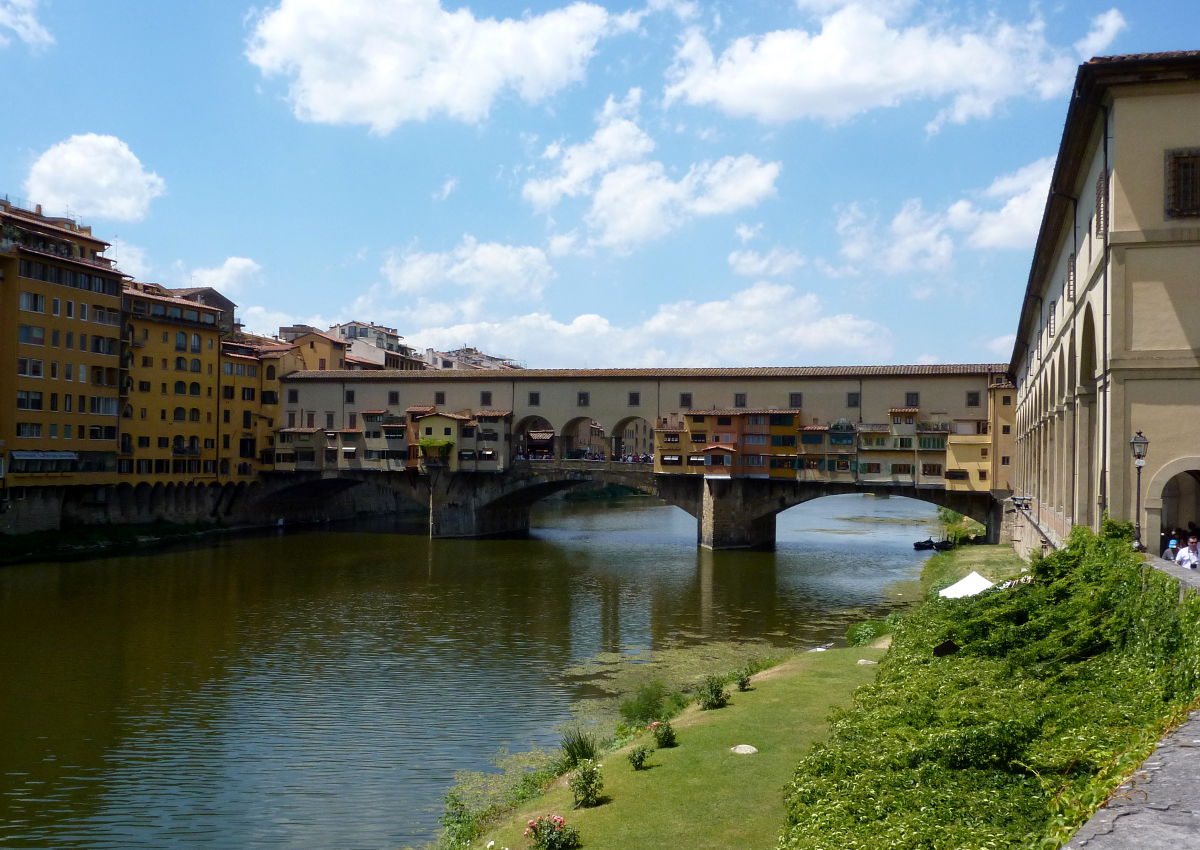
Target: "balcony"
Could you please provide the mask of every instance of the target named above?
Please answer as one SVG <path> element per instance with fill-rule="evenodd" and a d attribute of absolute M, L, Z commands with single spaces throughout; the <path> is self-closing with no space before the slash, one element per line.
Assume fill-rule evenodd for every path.
<path fill-rule="evenodd" d="M 197 457 L 200 455 L 201 451 L 199 447 L 180 446 L 172 447 L 172 455 L 178 457 Z"/>

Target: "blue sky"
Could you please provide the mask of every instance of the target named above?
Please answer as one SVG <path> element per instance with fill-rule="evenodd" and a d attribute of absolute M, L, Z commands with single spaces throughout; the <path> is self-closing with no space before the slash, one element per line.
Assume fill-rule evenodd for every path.
<path fill-rule="evenodd" d="M 795 0 L 473 3 L 426 0 L 271 0 L 266 3 L 52 0 L 0 0 L 0 68 L 7 83 L 0 193 L 79 218 L 107 241 L 124 272 L 170 286 L 213 285 L 234 299 L 249 330 L 360 319 L 393 326 L 418 348 L 471 345 L 539 367 L 790 365 L 1006 361 L 1076 65 L 1089 56 L 1196 48 L 1200 19 L 1194 0 L 1139 0 L 1137 4 Z"/>

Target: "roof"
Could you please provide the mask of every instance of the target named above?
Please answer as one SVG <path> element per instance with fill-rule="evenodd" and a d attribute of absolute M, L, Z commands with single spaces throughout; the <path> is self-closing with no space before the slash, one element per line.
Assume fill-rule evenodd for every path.
<path fill-rule="evenodd" d="M 312 427 L 292 427 L 290 428 L 285 428 L 279 429 L 279 433 L 296 433 L 311 434 L 326 430 L 325 429 Z"/>
<path fill-rule="evenodd" d="M 185 306 L 189 309 L 196 309 L 217 314 L 223 313 L 222 309 L 215 306 L 202 304 L 195 301 L 171 295 L 165 295 L 149 292 L 126 284 L 123 288 L 123 294 L 131 297 L 142 298 L 157 301 L 176 304 L 182 307 Z"/>
<path fill-rule="evenodd" d="M 532 430 L 526 432 L 527 438 L 537 440 L 547 440 L 553 438 L 556 433 L 552 430 L 538 430 L 536 431 Z"/>
<path fill-rule="evenodd" d="M 1109 89 L 1117 86 L 1188 80 L 1200 76 L 1200 50 L 1095 57 L 1079 66 L 1049 187 L 1021 307 L 1013 352 L 1004 371 L 1013 379 L 1017 376 L 1019 362 L 1025 357 L 1030 329 L 1036 325 L 1041 313 L 1040 283 L 1048 278 L 1057 244 L 1073 221 L 1078 171 L 1086 163 L 1084 156 Z"/>
<path fill-rule="evenodd" d="M 512 410 L 490 409 L 481 409 L 475 411 L 475 416 L 484 416 L 507 417 L 512 415 Z"/>
<path fill-rule="evenodd" d="M 361 414 L 366 415 L 376 415 L 385 414 L 388 412 L 385 408 L 381 410 L 363 410 L 357 411 Z"/>
<path fill-rule="evenodd" d="M 435 411 L 437 407 L 431 406 L 414 405 L 406 408 L 406 413 L 429 413 Z"/>
<path fill-rule="evenodd" d="M 894 407 L 888 409 L 888 412 L 892 414 L 915 414 L 919 413 L 919 407 Z"/>
<path fill-rule="evenodd" d="M 446 382 L 487 380 L 492 376 L 504 382 L 573 379 L 631 379 L 712 378 L 723 379 L 772 378 L 839 378 L 910 376 L 952 376 L 1005 374 L 1009 364 L 946 364 L 784 367 L 636 368 L 582 369 L 521 369 L 504 371 L 502 377 L 494 370 L 475 370 L 458 375 L 454 370 L 437 370 L 423 371 L 388 369 L 374 371 L 368 374 L 352 370 L 301 370 L 290 374 L 288 379 L 337 381 L 349 379 L 364 381 Z M 736 412 L 749 412 L 744 407 Z"/>
<path fill-rule="evenodd" d="M 786 414 L 797 415 L 803 412 L 797 408 L 731 408 L 726 409 L 689 410 L 685 413 L 681 411 L 680 415 L 691 416 L 712 416 L 755 415 L 778 414 Z"/>
<path fill-rule="evenodd" d="M 701 452 L 718 451 L 725 451 L 733 453 L 738 451 L 733 447 L 721 444 L 709 444 L 700 449 Z"/>

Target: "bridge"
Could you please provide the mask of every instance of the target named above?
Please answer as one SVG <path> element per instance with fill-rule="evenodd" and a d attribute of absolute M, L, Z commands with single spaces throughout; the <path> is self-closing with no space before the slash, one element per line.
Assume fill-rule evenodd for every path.
<path fill-rule="evenodd" d="M 776 537 L 775 517 L 786 509 L 823 496 L 857 493 L 912 498 L 955 510 L 984 524 L 990 541 L 997 542 L 1001 523 L 1001 504 L 989 492 L 949 491 L 939 486 L 853 482 L 814 482 L 761 478 L 660 474 L 649 464 L 578 460 L 518 461 L 502 473 L 433 471 L 429 473 L 334 470 L 277 475 L 257 496 L 260 511 L 286 518 L 311 518 L 313 508 L 329 510 L 335 496 L 364 486 L 393 500 L 427 506 L 431 538 L 457 538 L 519 535 L 529 531 L 531 506 L 542 499 L 588 481 L 623 485 L 656 497 L 687 512 L 697 520 L 697 546 L 712 549 L 773 548 Z"/>

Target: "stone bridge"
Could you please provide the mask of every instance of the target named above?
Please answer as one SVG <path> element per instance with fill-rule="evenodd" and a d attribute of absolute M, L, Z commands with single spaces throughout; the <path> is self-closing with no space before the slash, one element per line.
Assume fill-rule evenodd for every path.
<path fill-rule="evenodd" d="M 418 475 L 413 471 L 332 471 L 324 473 L 293 473 L 277 475 L 262 497 L 264 508 L 304 504 L 309 496 L 326 506 L 333 493 L 356 490 L 362 485 L 392 501 L 417 503 L 428 507 L 431 538 L 479 537 L 518 534 L 528 531 L 531 506 L 543 498 L 590 480 L 627 486 L 659 498 L 684 510 L 697 519 L 697 545 L 710 549 L 772 548 L 776 540 L 775 515 L 798 504 L 825 496 L 854 493 L 909 497 L 949 508 L 981 522 L 987 528 L 989 542 L 998 540 L 1002 514 L 1000 504 L 990 493 L 946 491 L 942 487 L 852 482 L 807 482 L 790 480 L 654 474 L 652 465 L 620 462 L 555 460 L 549 461 L 517 461 L 505 473 L 432 471 L 429 475 Z"/>

